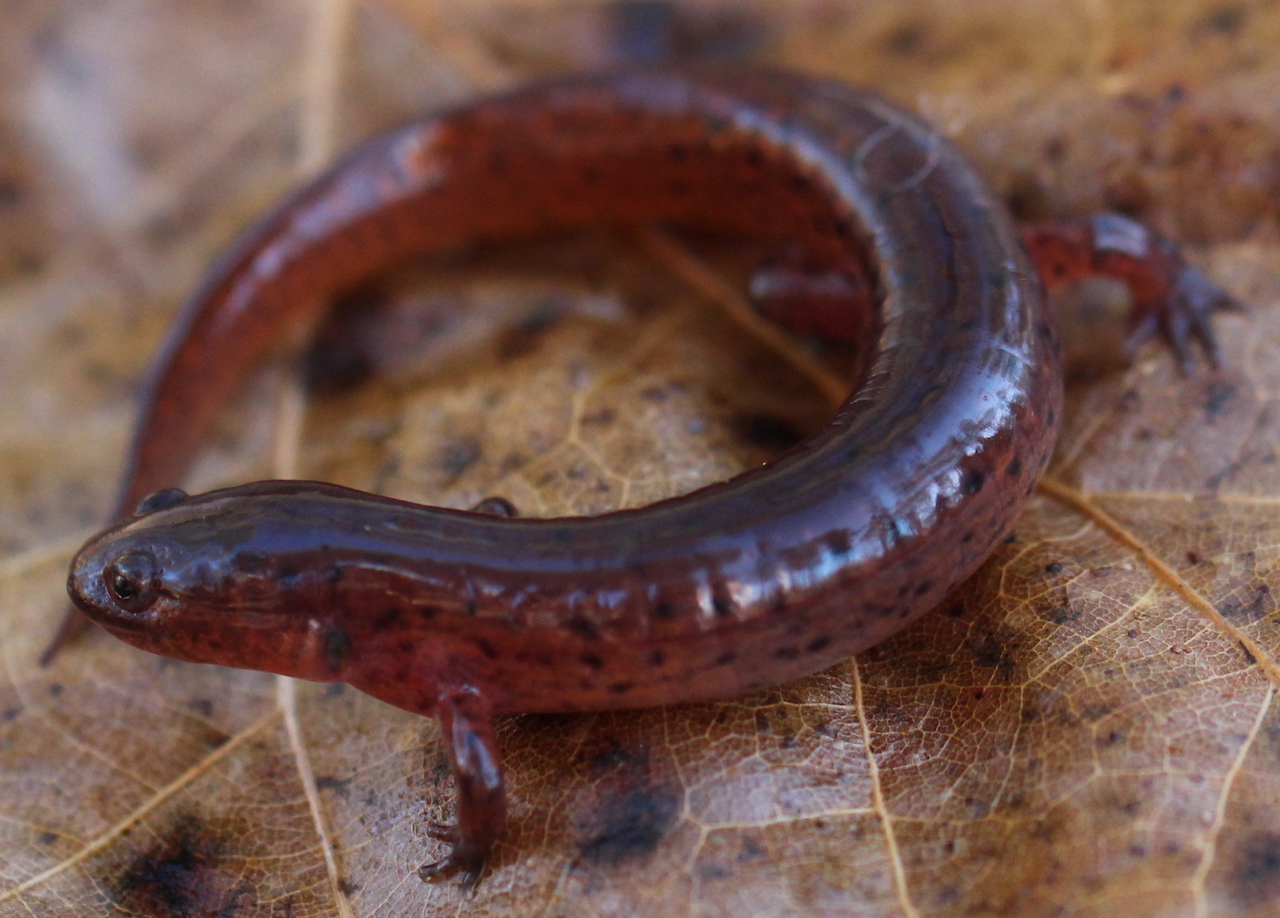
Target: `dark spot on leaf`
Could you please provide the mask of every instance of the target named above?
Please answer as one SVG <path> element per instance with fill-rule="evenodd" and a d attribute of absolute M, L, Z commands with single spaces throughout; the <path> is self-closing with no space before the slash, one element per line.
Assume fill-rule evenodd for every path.
<path fill-rule="evenodd" d="M 481 441 L 473 437 L 459 437 L 444 444 L 439 453 L 437 459 L 440 468 L 448 475 L 456 477 L 466 472 L 481 456 L 483 452 Z"/>
<path fill-rule="evenodd" d="M 1060 563 L 1055 562 L 1045 566 L 1045 572 L 1048 574 L 1055 575 L 1063 571 L 1064 565 Z"/>
<path fill-rule="evenodd" d="M 1232 866 L 1231 881 L 1232 898 L 1247 908 L 1261 907 L 1268 902 L 1275 903 L 1280 897 L 1280 834 L 1269 832 L 1260 832 L 1245 840 L 1238 854 L 1227 862 Z"/>
<path fill-rule="evenodd" d="M 242 872 L 241 858 L 223 868 L 226 851 L 221 837 L 232 837 L 231 831 L 218 833 L 195 815 L 181 815 L 160 839 L 120 868 L 104 874 L 105 885 L 115 903 L 122 911 L 132 914 L 178 918 L 190 916 L 236 916 L 245 907 L 252 905 L 253 888 Z"/>
<path fill-rule="evenodd" d="M 188 701 L 187 707 L 205 717 L 210 717 L 213 713 L 214 706 L 212 700 L 207 698 L 195 698 Z"/>
<path fill-rule="evenodd" d="M 1240 32 L 1244 25 L 1247 11 L 1242 4 L 1226 4 L 1215 10 L 1211 11 L 1204 23 L 1204 29 L 1223 35 L 1233 36 Z"/>
<path fill-rule="evenodd" d="M 660 788 L 643 788 L 601 800 L 597 815 L 597 823 L 586 832 L 578 847 L 585 860 L 604 866 L 615 866 L 627 861 L 646 859 L 655 850 L 674 822 L 678 812 L 678 797 Z"/>
<path fill-rule="evenodd" d="M 338 778 L 331 776 L 317 775 L 315 781 L 316 787 L 321 790 L 332 790 L 342 796 L 346 796 L 346 791 L 348 786 L 354 780 L 354 776 L 346 778 Z"/>
<path fill-rule="evenodd" d="M 37 843 L 44 845 L 50 845 L 57 841 L 59 836 L 55 833 L 46 831 L 41 833 L 37 836 Z"/>
<path fill-rule="evenodd" d="M 885 44 L 887 52 L 894 56 L 905 57 L 918 53 L 924 44 L 927 29 L 918 23 L 907 22 L 890 31 Z"/>
<path fill-rule="evenodd" d="M 986 632 L 971 640 L 967 645 L 979 665 L 988 668 L 995 668 L 1007 674 L 1013 670 L 1014 662 L 1005 645 L 992 632 Z"/>

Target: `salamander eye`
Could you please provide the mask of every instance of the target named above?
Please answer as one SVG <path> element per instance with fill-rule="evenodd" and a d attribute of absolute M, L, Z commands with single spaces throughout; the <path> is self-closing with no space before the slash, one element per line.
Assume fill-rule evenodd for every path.
<path fill-rule="evenodd" d="M 137 550 L 125 551 L 104 569 L 103 575 L 107 591 L 115 602 L 127 611 L 139 613 L 149 608 L 156 598 L 158 591 L 158 566 L 150 553 Z"/>

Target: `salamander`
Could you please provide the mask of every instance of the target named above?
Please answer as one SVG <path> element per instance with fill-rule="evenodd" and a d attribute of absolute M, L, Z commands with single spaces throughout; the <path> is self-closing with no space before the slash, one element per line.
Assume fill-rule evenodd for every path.
<path fill-rule="evenodd" d="M 730 696 L 816 672 L 886 639 L 928 611 L 975 570 L 1005 536 L 1050 461 L 1064 402 L 1060 350 L 1044 290 L 1093 273 L 1120 279 L 1133 290 L 1138 338 L 1162 330 L 1185 361 L 1194 338 L 1216 360 L 1209 315 L 1230 300 L 1161 238 L 1123 216 L 1108 215 L 1018 229 L 968 161 L 931 127 L 875 95 L 823 79 L 776 71 L 649 71 L 564 78 L 445 110 L 371 140 L 277 206 L 220 258 L 182 310 L 151 374 L 111 527 L 90 539 L 71 563 L 68 591 L 81 613 L 130 645 L 170 657 L 348 684 L 396 706 L 439 720 L 457 786 L 457 824 L 428 827 L 450 850 L 419 871 L 424 880 L 457 872 L 473 886 L 506 820 L 506 794 L 491 718 L 510 712 L 569 712 L 675 704 Z M 286 330 L 330 295 L 415 256 L 475 243 L 590 226 L 631 226 L 655 223 L 752 239 L 803 255 L 828 293 L 794 308 L 795 324 L 860 335 L 866 356 L 850 395 L 825 428 L 765 466 L 671 500 L 591 517 L 528 519 L 486 505 L 470 513 L 423 506 L 313 481 L 260 481 L 192 497 L 177 489 L 216 414 Z M 771 312 L 788 322 L 786 301 Z"/>

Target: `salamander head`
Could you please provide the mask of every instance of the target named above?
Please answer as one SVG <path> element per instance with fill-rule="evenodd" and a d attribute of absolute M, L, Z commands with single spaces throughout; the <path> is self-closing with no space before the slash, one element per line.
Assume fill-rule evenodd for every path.
<path fill-rule="evenodd" d="M 254 492 L 255 485 L 191 497 L 172 489 L 144 499 L 135 515 L 91 538 L 73 559 L 68 578 L 68 591 L 74 604 L 87 617 L 127 643 L 158 654 L 194 662 L 214 663 L 321 680 L 342 678 L 323 624 L 317 616 L 323 586 L 292 570 L 288 530 L 268 511 L 276 495 Z"/>

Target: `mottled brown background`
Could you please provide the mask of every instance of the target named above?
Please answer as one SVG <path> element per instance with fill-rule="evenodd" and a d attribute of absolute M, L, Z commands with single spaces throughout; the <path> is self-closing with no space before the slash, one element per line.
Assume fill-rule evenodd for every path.
<path fill-rule="evenodd" d="M 278 0 L 0 0 L 0 915 L 630 915 L 1175 916 L 1280 914 L 1280 635 L 1276 606 L 1280 416 L 1280 4 L 1178 0 L 925 0 L 655 3 Z M 438 849 L 421 828 L 449 811 L 451 793 L 434 725 L 344 690 L 151 659 L 95 633 L 45 671 L 34 665 L 59 613 L 66 559 L 106 512 L 142 374 L 176 304 L 221 245 L 284 190 L 360 137 L 421 110 L 547 74 L 644 56 L 767 60 L 877 86 L 965 146 L 1022 215 L 1122 208 L 1185 242 L 1193 259 L 1254 309 L 1220 321 L 1228 368 L 1182 380 L 1156 348 L 1126 371 L 1072 387 L 1070 415 L 1051 478 L 997 556 L 943 608 L 879 649 L 803 681 L 720 704 L 593 716 L 508 718 L 502 724 L 513 821 L 475 898 L 413 876 Z M 289 473 L 321 477 L 457 507 L 503 493 L 529 513 L 597 512 L 684 491 L 764 460 L 821 422 L 830 401 L 795 367 L 729 323 L 641 240 L 591 236 L 445 259 L 363 293 L 385 310 L 360 331 L 372 380 L 319 396 L 283 361 L 254 384 L 200 465 L 197 486 Z M 731 283 L 749 267 L 740 255 L 704 252 Z"/>

